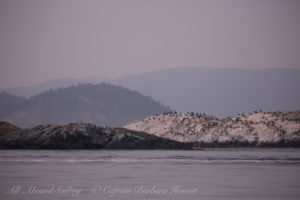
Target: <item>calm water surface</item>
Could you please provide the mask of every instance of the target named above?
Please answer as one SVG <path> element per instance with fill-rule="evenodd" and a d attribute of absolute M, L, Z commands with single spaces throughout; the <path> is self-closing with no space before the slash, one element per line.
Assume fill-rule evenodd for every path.
<path fill-rule="evenodd" d="M 86 199 L 118 199 L 122 200 L 151 199 L 166 199 L 173 200 L 190 199 L 217 200 L 238 199 L 262 199 L 267 200 L 300 199 L 300 149 L 205 149 L 201 151 L 163 151 L 159 150 L 145 151 L 126 151 L 82 150 L 70 151 L 0 150 L 0 199 Z"/>

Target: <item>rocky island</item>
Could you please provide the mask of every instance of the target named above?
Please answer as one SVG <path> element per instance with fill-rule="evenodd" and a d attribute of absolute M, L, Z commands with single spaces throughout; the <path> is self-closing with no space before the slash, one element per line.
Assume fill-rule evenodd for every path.
<path fill-rule="evenodd" d="M 29 129 L 20 129 L 6 122 L 1 122 L 0 130 L 2 130 L 0 137 L 0 149 L 190 149 L 192 145 L 179 142 L 138 131 L 128 130 L 124 128 L 112 128 L 108 127 L 104 128 L 88 123 L 72 123 L 64 125 L 42 125 Z"/>
<path fill-rule="evenodd" d="M 0 122 L 0 149 L 199 149 L 205 147 L 300 147 L 300 111 L 294 111 L 292 112 L 255 112 L 246 114 L 242 114 L 224 119 L 220 119 L 205 114 L 191 113 L 186 114 L 173 112 L 150 116 L 143 120 L 133 122 L 121 128 L 102 127 L 88 123 L 73 123 L 62 125 L 42 125 L 26 129 L 21 129 L 13 125 L 6 122 Z"/>
<path fill-rule="evenodd" d="M 146 132 L 161 137 L 170 139 L 181 142 L 194 143 L 194 148 L 199 147 L 300 147 L 300 111 L 284 112 L 261 112 L 256 111 L 252 113 L 241 114 L 223 119 L 219 119 L 215 117 L 204 114 L 192 113 L 183 114 L 174 112 L 151 116 L 141 121 L 136 121 L 125 126 L 124 127 L 128 129 Z"/>

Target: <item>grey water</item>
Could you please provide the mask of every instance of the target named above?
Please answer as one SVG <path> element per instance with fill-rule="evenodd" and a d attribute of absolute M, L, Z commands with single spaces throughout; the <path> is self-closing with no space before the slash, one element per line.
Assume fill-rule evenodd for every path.
<path fill-rule="evenodd" d="M 86 200 L 95 199 L 118 199 L 122 200 L 151 199 L 177 200 L 186 199 L 220 200 L 239 199 L 260 199 L 269 200 L 300 199 L 300 149 L 280 149 L 235 148 L 231 149 L 207 149 L 196 151 L 142 150 L 70 150 L 66 151 L 58 150 L 0 150 L 0 199 L 46 199 L 82 199 Z"/>

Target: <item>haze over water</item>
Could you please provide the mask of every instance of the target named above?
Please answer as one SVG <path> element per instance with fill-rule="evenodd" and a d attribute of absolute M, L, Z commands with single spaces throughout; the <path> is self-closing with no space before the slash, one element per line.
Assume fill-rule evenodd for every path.
<path fill-rule="evenodd" d="M 268 199 L 272 200 L 295 199 L 300 199 L 300 149 L 245 149 L 206 149 L 202 151 L 163 151 L 159 150 L 149 151 L 114 151 L 84 150 L 64 151 L 0 150 L 0 199 L 6 199 L 129 199 L 203 199 L 229 199 Z"/>

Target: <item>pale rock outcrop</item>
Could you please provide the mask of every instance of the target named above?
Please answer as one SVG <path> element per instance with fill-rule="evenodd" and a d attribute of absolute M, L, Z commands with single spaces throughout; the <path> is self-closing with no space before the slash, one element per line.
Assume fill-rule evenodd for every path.
<path fill-rule="evenodd" d="M 154 115 L 140 121 L 136 121 L 124 126 L 125 128 L 138 131 L 143 131 L 158 136 L 182 142 L 195 142 L 204 146 L 284 146 L 289 147 L 300 146 L 300 111 L 296 111 L 292 112 L 256 112 L 245 114 L 243 114 L 221 120 L 214 117 L 203 114 L 196 114 L 192 113 L 188 114 L 176 113 L 167 113 L 159 115 Z"/>

